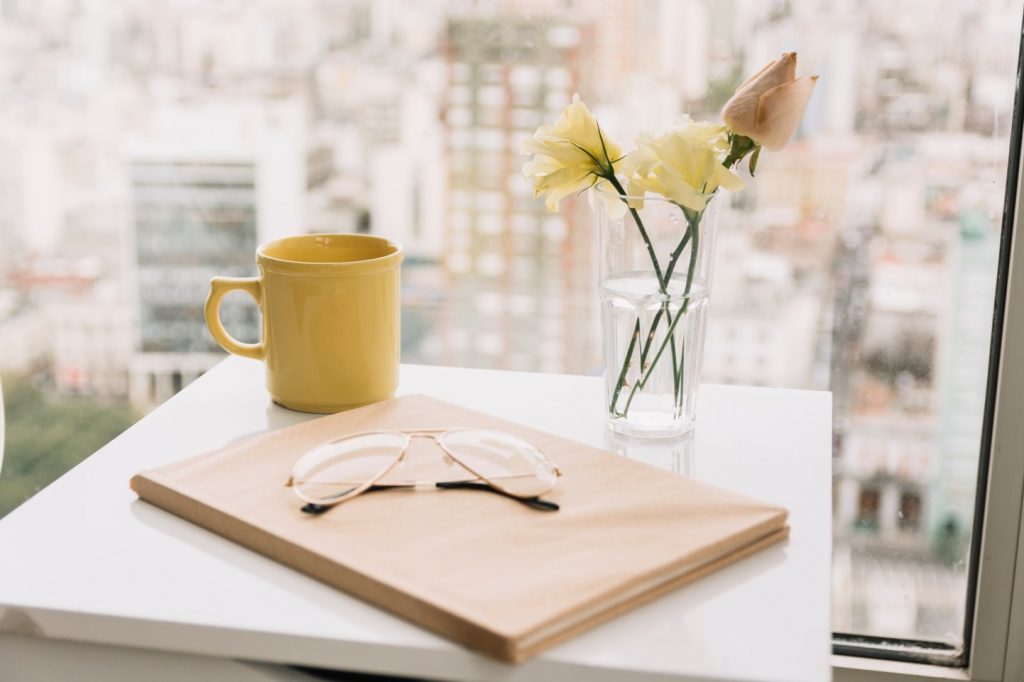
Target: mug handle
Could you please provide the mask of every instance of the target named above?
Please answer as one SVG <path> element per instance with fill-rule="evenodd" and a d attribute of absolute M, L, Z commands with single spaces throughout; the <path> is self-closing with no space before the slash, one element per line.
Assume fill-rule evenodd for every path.
<path fill-rule="evenodd" d="M 222 348 L 231 353 L 244 357 L 260 360 L 264 358 L 264 345 L 262 341 L 258 343 L 244 343 L 233 338 L 225 329 L 220 317 L 220 305 L 224 295 L 233 290 L 241 290 L 249 294 L 256 301 L 257 305 L 261 304 L 261 287 L 259 278 L 245 278 L 219 277 L 211 278 L 211 290 L 205 304 L 205 318 L 207 326 L 214 339 Z"/>

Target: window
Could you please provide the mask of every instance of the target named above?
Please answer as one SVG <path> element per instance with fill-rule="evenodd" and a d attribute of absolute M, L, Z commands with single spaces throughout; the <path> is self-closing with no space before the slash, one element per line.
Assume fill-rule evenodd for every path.
<path fill-rule="evenodd" d="M 1024 442 L 1014 415 L 993 423 L 1005 405 L 1024 404 L 1009 376 L 1024 376 L 1011 343 L 991 366 L 992 330 L 1000 333 L 1009 271 L 1009 232 L 1002 222 L 1006 186 L 1012 210 L 1020 149 L 1013 108 L 1024 0 L 870 2 L 639 0 L 623 5 L 640 20 L 626 23 L 610 3 L 438 2 L 409 13 L 414 1 L 263 2 L 254 19 L 267 43 L 252 52 L 246 25 L 223 25 L 221 3 L 111 1 L 102 13 L 87 3 L 3 3 L 0 77 L 0 365 L 10 408 L 20 400 L 46 400 L 48 420 L 90 404 L 95 434 L 67 446 L 66 464 L 80 458 L 220 360 L 199 314 L 209 275 L 251 275 L 254 245 L 298 225 L 386 232 L 386 216 L 409 216 L 405 286 L 418 323 L 403 349 L 404 361 L 582 373 L 600 369 L 599 335 L 587 333 L 597 315 L 591 218 L 585 201 L 571 202 L 549 215 L 519 175 L 522 134 L 552 121 L 578 91 L 625 146 L 640 129 L 661 127 L 681 112 L 712 119 L 740 81 L 783 50 L 799 50 L 801 72 L 823 76 L 798 136 L 785 150 L 766 156 L 747 192 L 721 200 L 716 271 L 704 380 L 832 391 L 834 397 L 835 551 L 837 652 L 973 666 L 986 679 L 998 679 L 992 644 L 1024 631 L 997 590 L 1015 566 L 995 549 L 978 565 L 981 522 L 988 537 L 1016 547 L 1022 475 L 1012 462 L 978 457 L 993 442 Z M 256 337 L 256 309 L 243 296 L 223 314 L 235 335 Z M 62 472 L 54 470 L 0 489 L 0 514 Z M 1024 347 L 1024 310 L 1010 309 L 1005 333 Z M 8 425 L 8 432 L 44 428 L 42 419 Z M 978 504 L 998 504 L 998 512 L 979 517 Z M 104 323 L 84 330 L 81 316 Z M 891 609 L 894 596 L 913 608 Z M 7 451 L 9 462 L 33 454 Z"/>
<path fill-rule="evenodd" d="M 898 521 L 898 525 L 901 530 L 912 532 L 919 530 L 921 525 L 922 511 L 922 500 L 919 492 L 915 490 L 904 490 L 900 495 L 900 499 Z M 946 521 L 946 526 L 940 526 L 940 532 L 945 536 L 951 532 L 955 532 L 955 527 L 950 528 L 949 524 L 953 521 Z"/>
<path fill-rule="evenodd" d="M 877 531 L 879 524 L 880 491 L 878 487 L 872 486 L 866 486 L 861 488 L 858 501 L 858 511 L 856 525 L 858 528 L 871 531 Z"/>

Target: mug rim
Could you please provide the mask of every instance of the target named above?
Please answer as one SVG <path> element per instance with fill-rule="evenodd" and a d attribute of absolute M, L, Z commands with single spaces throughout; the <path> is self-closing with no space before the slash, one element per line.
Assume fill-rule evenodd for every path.
<path fill-rule="evenodd" d="M 397 266 L 404 258 L 404 250 L 401 244 L 389 238 L 376 235 L 353 233 L 312 233 L 308 234 L 291 235 L 271 240 L 259 245 L 256 251 L 257 263 L 261 266 L 272 271 L 294 273 L 307 275 L 316 273 L 333 275 L 362 274 Z M 372 258 L 351 261 L 323 262 L 294 260 L 268 254 L 267 250 L 287 242 L 298 241 L 319 241 L 331 239 L 342 239 L 348 241 L 361 241 L 368 244 L 373 243 L 393 249 L 390 253 Z"/>

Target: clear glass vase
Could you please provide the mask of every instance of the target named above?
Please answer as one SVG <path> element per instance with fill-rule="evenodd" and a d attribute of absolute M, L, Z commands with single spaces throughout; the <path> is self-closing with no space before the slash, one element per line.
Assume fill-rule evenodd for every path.
<path fill-rule="evenodd" d="M 606 398 L 610 429 L 618 433 L 638 437 L 666 438 L 683 434 L 694 428 L 714 246 L 716 210 L 713 199 L 703 211 L 691 211 L 661 197 L 628 198 L 606 189 L 598 189 L 594 205 L 599 236 L 599 285 L 601 297 Z"/>

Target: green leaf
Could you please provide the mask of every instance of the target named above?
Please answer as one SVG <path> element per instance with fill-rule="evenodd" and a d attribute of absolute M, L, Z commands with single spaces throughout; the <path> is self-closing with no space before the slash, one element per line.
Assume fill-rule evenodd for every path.
<path fill-rule="evenodd" d="M 748 168 L 751 176 L 754 176 L 756 168 L 759 158 L 761 147 L 757 146 L 754 151 L 750 158 Z"/>

